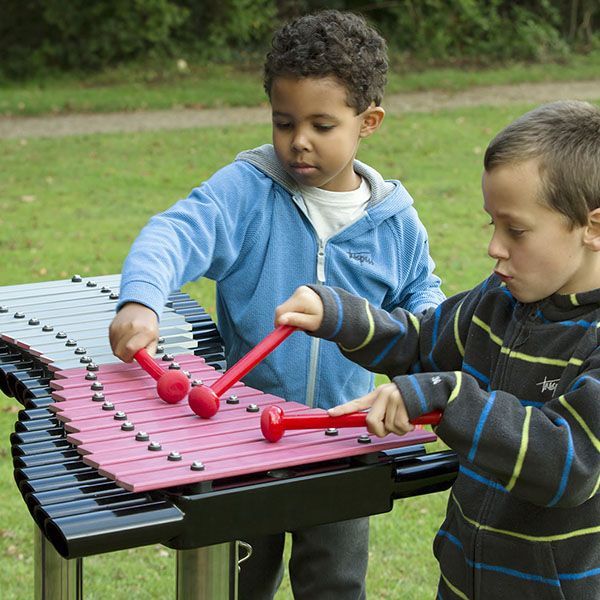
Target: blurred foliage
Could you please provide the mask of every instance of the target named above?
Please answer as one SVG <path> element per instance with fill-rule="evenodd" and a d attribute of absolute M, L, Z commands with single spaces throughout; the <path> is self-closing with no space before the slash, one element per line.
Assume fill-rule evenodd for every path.
<path fill-rule="evenodd" d="M 218 2 L 198 2 L 198 0 L 174 0 L 174 3 L 188 11 L 189 17 L 184 25 L 178 30 L 179 48 L 182 53 L 192 53 L 208 59 L 222 61 L 241 60 L 249 50 L 251 55 L 263 50 L 278 22 L 277 3 L 273 0 L 222 0 Z"/>
<path fill-rule="evenodd" d="M 258 62 L 269 45 L 272 31 L 284 20 L 326 7 L 363 13 L 385 36 L 392 51 L 407 61 L 435 64 L 466 62 L 478 64 L 511 60 L 545 61 L 559 59 L 572 52 L 583 52 L 599 46 L 600 3 L 596 0 L 527 0 L 516 3 L 511 0 L 332 0 L 222 0 L 217 3 L 195 0 L 43 0 L 1 0 L 0 12 L 0 74 L 9 78 L 27 77 L 45 70 L 89 72 L 139 59 L 171 57 L 223 62 Z"/>
<path fill-rule="evenodd" d="M 3 0 L 0 6 L 0 54 L 3 58 L 0 68 L 4 74 L 10 77 L 24 76 L 42 69 L 72 70 L 76 69 L 89 71 L 136 58 L 149 53 L 164 54 L 175 50 L 174 34 L 176 27 L 184 25 L 188 17 L 188 11 L 169 0 L 104 0 L 100 1 L 76 0 Z"/>

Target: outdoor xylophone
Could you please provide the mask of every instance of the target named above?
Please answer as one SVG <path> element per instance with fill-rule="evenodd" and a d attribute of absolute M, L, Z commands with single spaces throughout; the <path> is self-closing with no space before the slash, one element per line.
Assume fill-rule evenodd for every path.
<path fill-rule="evenodd" d="M 160 325 L 160 343 L 154 363 L 157 370 L 152 377 L 135 363 L 123 364 L 113 357 L 108 344 L 107 331 L 118 295 L 119 275 L 87 280 L 74 276 L 71 280 L 0 287 L 0 389 L 24 404 L 11 437 L 15 480 L 40 533 L 37 543 L 49 546 L 36 563 L 36 592 L 39 598 L 63 598 L 64 581 L 57 581 L 42 558 L 56 549 L 59 563 L 77 561 L 75 597 L 81 597 L 81 557 L 159 542 L 177 550 L 178 598 L 235 598 L 237 567 L 232 542 L 248 537 L 390 511 L 394 499 L 446 489 L 456 476 L 456 456 L 447 452 L 425 454 L 423 444 L 436 438 L 421 428 L 403 437 L 371 438 L 363 428 L 290 431 L 274 445 L 263 438 L 260 426 L 261 414 L 267 406 L 285 406 L 286 415 L 314 415 L 315 411 L 236 382 L 221 398 L 219 409 L 210 419 L 199 418 L 185 401 L 170 404 L 159 399 L 155 380 L 163 369 L 184 372 L 194 388 L 212 389 L 224 369 L 223 343 L 209 315 L 185 294 L 174 292 L 169 298 Z M 198 561 L 197 552 L 224 547 L 208 561 Z M 211 574 L 217 556 L 222 569 Z M 62 569 L 58 579 L 68 577 L 68 569 Z M 221 562 L 229 565 L 223 574 Z"/>

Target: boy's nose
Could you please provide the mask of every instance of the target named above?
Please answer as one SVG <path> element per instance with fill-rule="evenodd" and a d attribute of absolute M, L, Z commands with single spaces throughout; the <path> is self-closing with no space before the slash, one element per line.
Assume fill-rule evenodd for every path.
<path fill-rule="evenodd" d="M 496 259 L 504 259 L 508 258 L 508 253 L 505 246 L 501 242 L 498 235 L 494 233 L 488 245 L 488 254 L 491 258 Z"/>
<path fill-rule="evenodd" d="M 310 144 L 308 139 L 306 135 L 300 132 L 293 137 L 292 142 L 292 147 L 294 151 L 299 152 L 308 150 L 310 148 Z"/>

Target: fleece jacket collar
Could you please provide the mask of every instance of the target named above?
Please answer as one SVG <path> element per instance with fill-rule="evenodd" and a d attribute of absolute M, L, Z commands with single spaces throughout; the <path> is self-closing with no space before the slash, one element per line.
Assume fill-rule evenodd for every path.
<path fill-rule="evenodd" d="M 371 188 L 371 198 L 367 206 L 368 221 L 374 227 L 389 217 L 402 211 L 411 206 L 413 202 L 411 197 L 399 181 L 395 180 L 384 180 L 377 171 L 361 161 L 354 160 L 354 168 L 356 173 L 365 178 Z M 280 185 L 293 196 L 301 196 L 298 186 L 290 175 L 284 170 L 275 153 L 273 145 L 267 143 L 257 148 L 241 152 L 235 159 L 250 163 Z"/>

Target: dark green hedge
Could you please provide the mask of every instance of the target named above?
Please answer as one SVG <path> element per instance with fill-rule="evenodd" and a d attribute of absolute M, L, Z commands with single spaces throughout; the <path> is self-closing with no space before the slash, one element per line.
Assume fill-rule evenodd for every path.
<path fill-rule="evenodd" d="M 311 0 L 147 0 L 0 0 L 0 72 L 9 77 L 27 76 L 43 69 L 72 70 L 93 70 L 149 56 L 201 57 L 206 59 L 228 61 L 262 54 L 268 46 L 272 30 L 284 19 L 322 8 L 336 8 L 361 12 L 385 35 L 392 49 L 414 59 L 441 62 L 464 60 L 484 62 L 511 60 L 540 60 L 556 57 L 597 44 L 600 3 L 596 0 L 545 0 L 517 2 L 509 0 L 335 0 L 327 2 Z"/>

